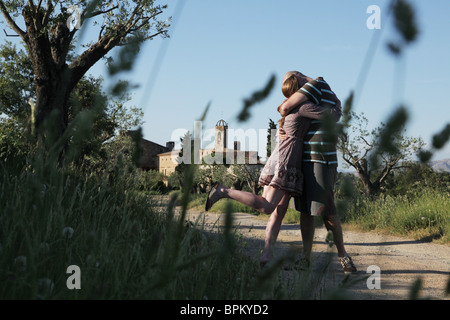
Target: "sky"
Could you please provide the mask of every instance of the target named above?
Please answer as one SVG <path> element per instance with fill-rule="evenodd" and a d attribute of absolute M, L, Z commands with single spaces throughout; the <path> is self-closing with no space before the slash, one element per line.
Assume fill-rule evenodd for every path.
<path fill-rule="evenodd" d="M 417 41 L 407 48 L 399 60 L 386 49 L 387 42 L 399 39 L 387 14 L 388 1 L 344 0 L 338 1 L 328 0 L 314 1 L 292 0 L 271 1 L 263 0 L 228 1 L 178 0 L 168 2 L 167 16 L 174 17 L 169 39 L 153 40 L 144 45 L 132 73 L 124 76 L 141 87 L 133 92 L 131 104 L 142 108 L 145 115 L 143 129 L 145 138 L 163 145 L 170 140 L 179 141 L 180 132 L 193 129 L 195 120 L 199 119 L 207 104 L 212 102 L 207 117 L 203 124 L 204 133 L 213 128 L 218 120 L 224 119 L 232 129 L 255 130 L 260 133 L 267 130 L 269 118 L 277 121 L 280 117 L 275 108 L 285 99 L 281 93 L 281 81 L 285 71 L 298 70 L 311 77 L 323 76 L 343 103 L 353 90 L 356 95 L 355 113 L 364 113 L 369 120 L 369 127 L 375 127 L 386 120 L 400 104 L 407 106 L 410 115 L 406 135 L 421 138 L 430 146 L 432 136 L 450 122 L 450 103 L 443 97 L 450 84 L 450 42 L 447 37 L 450 30 L 450 1 L 443 0 L 423 1 L 411 1 L 416 11 L 420 33 Z M 267 99 L 252 108 L 250 120 L 242 124 L 237 121 L 237 115 L 242 108 L 244 99 L 265 85 L 273 73 L 277 78 L 275 88 Z M 368 29 L 367 22 L 373 13 L 366 13 L 369 5 L 378 5 L 381 11 L 381 29 Z M 244 149 L 257 150 L 264 155 L 265 140 L 257 143 L 241 142 Z M 450 158 L 450 143 L 444 150 L 435 154 L 433 160 Z M 369 69 L 365 63 L 366 56 L 373 57 Z M 204 148 L 212 141 L 205 135 Z M 359 75 L 366 70 L 364 83 Z M 376 46 L 370 44 L 379 38 Z"/>
<path fill-rule="evenodd" d="M 401 59 L 394 57 L 386 48 L 387 42 L 398 40 L 398 35 L 393 31 L 392 22 L 386 15 L 388 1 L 366 0 L 323 0 L 317 1 L 295 0 L 165 0 L 169 7 L 161 18 L 173 17 L 168 39 L 156 38 L 144 44 L 131 72 L 121 74 L 120 79 L 126 79 L 140 86 L 131 92 L 132 99 L 127 105 L 140 107 L 144 112 L 143 138 L 164 145 L 171 140 L 178 143 L 182 132 L 193 129 L 195 121 L 200 118 L 207 104 L 212 103 L 203 125 L 204 133 L 211 132 L 218 120 L 223 119 L 228 122 L 229 128 L 266 132 L 270 118 L 277 122 L 280 117 L 275 109 L 285 100 L 281 92 L 281 81 L 286 71 L 297 70 L 313 78 L 323 76 L 343 103 L 353 90 L 356 95 L 355 112 L 364 114 L 369 120 L 369 127 L 375 127 L 387 119 L 401 103 L 407 107 L 410 115 L 406 135 L 421 138 L 429 145 L 433 135 L 443 129 L 450 120 L 450 103 L 445 94 L 450 89 L 450 0 L 410 1 L 416 10 L 420 33 L 417 41 L 406 49 Z M 237 115 L 242 108 L 244 99 L 265 86 L 272 74 L 276 74 L 276 85 L 268 98 L 251 109 L 251 118 L 245 123 L 238 123 Z M 377 4 L 381 10 L 381 29 L 368 29 L 367 20 L 371 17 L 366 8 Z M 244 149 L 258 151 L 265 156 L 265 133 L 258 142 L 240 142 Z M 103 59 L 89 71 L 94 75 L 104 75 L 106 83 L 118 80 L 108 76 Z M 434 155 L 433 160 L 450 158 L 450 142 L 446 148 Z M 210 147 L 211 138 L 206 136 L 202 147 Z M 372 57 L 370 67 L 364 62 L 367 56 Z M 364 83 L 360 75 L 364 69 L 366 76 Z"/>

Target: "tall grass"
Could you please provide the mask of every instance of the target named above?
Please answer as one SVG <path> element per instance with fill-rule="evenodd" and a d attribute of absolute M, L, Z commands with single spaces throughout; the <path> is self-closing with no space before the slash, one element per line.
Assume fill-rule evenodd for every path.
<path fill-rule="evenodd" d="M 211 234 L 200 225 L 195 226 L 185 222 L 184 218 L 191 193 L 175 194 L 161 211 L 154 210 L 149 200 L 141 191 L 133 187 L 136 173 L 119 165 L 112 171 L 103 175 L 82 176 L 77 171 L 57 166 L 38 158 L 31 161 L 31 165 L 18 175 L 6 165 L 0 164 L 0 299 L 231 299 L 296 298 L 300 293 L 291 288 L 307 286 L 304 277 L 287 287 L 280 273 L 280 267 L 286 257 L 277 261 L 277 268 L 261 274 L 258 260 L 243 253 L 240 238 L 232 228 L 232 209 L 228 203 L 224 209 L 226 223 L 221 234 Z M 79 266 L 81 273 L 81 289 L 69 290 L 66 283 L 71 274 L 65 273 L 70 265 Z M 181 214 L 175 212 L 176 203 L 181 204 Z M 323 277 L 326 273 L 311 275 L 316 279 Z M 302 289 L 301 297 L 305 298 L 306 291 Z"/>
<path fill-rule="evenodd" d="M 33 299 L 37 298 L 78 299 L 92 298 L 103 299 L 144 299 L 161 298 L 170 299 L 201 298 L 205 296 L 212 298 L 239 298 L 241 293 L 252 296 L 247 287 L 249 274 L 256 269 L 256 264 L 242 256 L 230 255 L 226 264 L 219 262 L 223 257 L 223 243 L 217 238 L 206 237 L 196 229 L 176 221 L 170 206 L 162 213 L 156 213 L 151 207 L 146 197 L 142 197 L 141 193 L 133 191 L 132 181 L 125 172 L 115 172 L 113 183 L 109 183 L 111 176 L 82 178 L 73 172 L 47 168 L 27 170 L 19 175 L 12 174 L 2 165 L 0 179 L 0 298 L 5 299 Z M 81 270 L 81 290 L 69 290 L 65 284 L 69 275 L 66 271 L 69 265 L 78 265 Z M 240 274 L 241 282 L 237 283 L 236 278 L 232 275 Z"/>
<path fill-rule="evenodd" d="M 357 226 L 365 230 L 375 230 L 387 232 L 400 235 L 409 236 L 421 240 L 427 240 L 438 239 L 442 242 L 449 243 L 450 239 L 450 196 L 445 192 L 428 187 L 421 190 L 403 195 L 380 197 L 376 200 L 372 200 L 358 196 L 351 200 L 352 204 L 346 206 L 347 208 L 343 217 L 344 221 Z"/>

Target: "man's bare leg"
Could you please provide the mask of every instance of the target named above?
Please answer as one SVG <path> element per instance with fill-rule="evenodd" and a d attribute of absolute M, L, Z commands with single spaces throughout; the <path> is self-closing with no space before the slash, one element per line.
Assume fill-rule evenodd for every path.
<path fill-rule="evenodd" d="M 339 217 L 336 215 L 330 215 L 328 216 L 324 216 L 323 219 L 325 225 L 327 230 L 332 232 L 333 234 L 333 240 L 336 246 L 338 253 L 338 257 L 343 257 L 347 255 L 344 244 L 342 228 Z"/>
<path fill-rule="evenodd" d="M 311 215 L 307 213 L 301 212 L 300 217 L 300 222 L 301 230 L 303 245 L 303 251 L 305 259 L 310 263 L 311 262 L 312 252 L 313 241 L 315 229 L 314 220 L 314 216 Z"/>

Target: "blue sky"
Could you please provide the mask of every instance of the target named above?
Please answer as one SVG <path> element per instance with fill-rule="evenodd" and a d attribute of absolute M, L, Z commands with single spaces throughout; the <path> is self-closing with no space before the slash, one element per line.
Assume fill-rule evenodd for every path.
<path fill-rule="evenodd" d="M 410 113 L 406 135 L 423 138 L 429 144 L 433 134 L 441 130 L 450 120 L 450 105 L 444 94 L 450 86 L 450 43 L 447 36 L 450 31 L 450 0 L 412 1 L 416 11 L 420 34 L 418 40 L 406 52 L 400 61 L 386 50 L 386 42 L 397 39 L 392 27 L 392 22 L 385 17 L 388 1 L 345 0 L 337 1 L 330 0 L 312 1 L 292 0 L 270 1 L 261 0 L 223 1 L 188 0 L 182 6 L 178 0 L 169 2 L 168 15 L 174 15 L 174 27 L 170 33 L 170 39 L 150 41 L 143 47 L 134 71 L 126 77 L 142 86 L 133 93 L 131 104 L 141 107 L 145 111 L 144 138 L 165 145 L 177 129 L 192 130 L 194 121 L 199 118 L 208 102 L 213 101 L 204 126 L 211 129 L 220 118 L 226 119 L 230 128 L 266 130 L 269 118 L 278 120 L 277 106 L 282 102 L 281 79 L 286 71 L 298 70 L 312 77 L 323 76 L 330 84 L 342 102 L 358 87 L 358 79 L 374 34 L 381 33 L 363 89 L 356 92 L 357 100 L 354 110 L 367 116 L 372 127 L 387 119 L 399 103 L 406 104 Z M 269 98 L 252 109 L 251 119 L 245 123 L 237 123 L 236 116 L 242 107 L 243 99 L 266 84 L 271 74 L 277 75 L 277 84 Z M 381 30 L 369 30 L 365 23 L 370 16 L 366 11 L 370 4 L 381 7 Z M 433 159 L 450 158 L 450 145 L 437 154 Z M 178 6 L 183 7 L 180 16 L 175 11 Z M 157 59 L 158 52 L 165 53 L 163 59 Z"/>
<path fill-rule="evenodd" d="M 180 130 L 191 130 L 210 100 L 211 107 L 204 125 L 204 129 L 212 129 L 219 119 L 225 119 L 231 128 L 266 130 L 270 118 L 276 121 L 280 118 L 275 108 L 285 99 L 281 93 L 281 79 L 286 71 L 298 70 L 312 77 L 323 76 L 329 83 L 342 102 L 358 87 L 358 79 L 373 37 L 380 36 L 380 41 L 373 53 L 373 59 L 363 89 L 356 92 L 357 100 L 354 110 L 359 113 L 364 112 L 372 128 L 386 120 L 400 103 L 406 104 L 410 113 L 406 135 L 423 138 L 426 143 L 450 121 L 450 104 L 446 98 L 450 83 L 450 42 L 448 36 L 450 29 L 450 0 L 411 1 L 416 9 L 420 34 L 418 40 L 405 53 L 400 61 L 386 50 L 386 43 L 397 38 L 392 27 L 392 22 L 385 17 L 388 1 L 368 0 L 322 0 L 318 1 L 294 0 L 166 0 L 169 7 L 162 18 L 174 17 L 169 39 L 155 39 L 144 44 L 133 71 L 120 76 L 141 87 L 131 92 L 132 100 L 129 104 L 144 109 L 144 138 L 164 145 L 169 140 L 179 140 Z M 268 99 L 252 108 L 250 121 L 238 123 L 236 117 L 243 105 L 243 99 L 264 86 L 272 73 L 277 76 L 276 86 Z M 365 24 L 370 15 L 366 11 L 369 5 L 378 5 L 381 9 L 381 30 L 369 30 Z M 100 61 L 89 73 L 103 76 L 109 83 L 104 61 Z M 444 150 L 435 154 L 433 160 L 450 158 L 450 142 Z M 253 145 L 245 148 L 254 150 Z"/>

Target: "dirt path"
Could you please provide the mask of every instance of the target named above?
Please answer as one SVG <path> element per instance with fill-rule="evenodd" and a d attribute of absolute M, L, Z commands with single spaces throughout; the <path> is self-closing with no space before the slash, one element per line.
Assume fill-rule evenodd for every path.
<path fill-rule="evenodd" d="M 398 237 L 344 230 L 344 239 L 347 251 L 351 256 L 358 270 L 356 274 L 351 275 L 349 279 L 356 280 L 350 289 L 351 294 L 358 299 L 408 299 L 411 287 L 415 280 L 420 277 L 422 281 L 422 289 L 419 294 L 419 298 L 450 299 L 449 295 L 445 296 L 445 290 L 450 274 L 450 247 L 429 243 L 423 243 L 413 240 Z M 246 244 L 245 250 L 257 260 L 263 247 L 266 221 L 249 214 L 234 213 L 234 224 Z M 287 250 L 294 249 L 301 253 L 302 244 L 299 225 L 283 224 L 274 251 L 279 255 Z M 320 267 L 331 248 L 325 241 L 327 232 L 324 227 L 316 229 L 313 250 L 313 270 Z M 211 213 L 189 212 L 188 219 L 195 221 L 200 218 L 206 229 L 217 230 L 223 215 Z M 368 278 L 373 273 L 367 273 L 368 267 L 373 265 L 378 266 L 381 272 L 380 283 L 381 289 L 368 289 L 367 282 Z M 346 278 L 338 262 L 335 247 L 333 247 L 334 259 L 331 265 L 333 276 L 332 282 L 339 283 Z"/>

